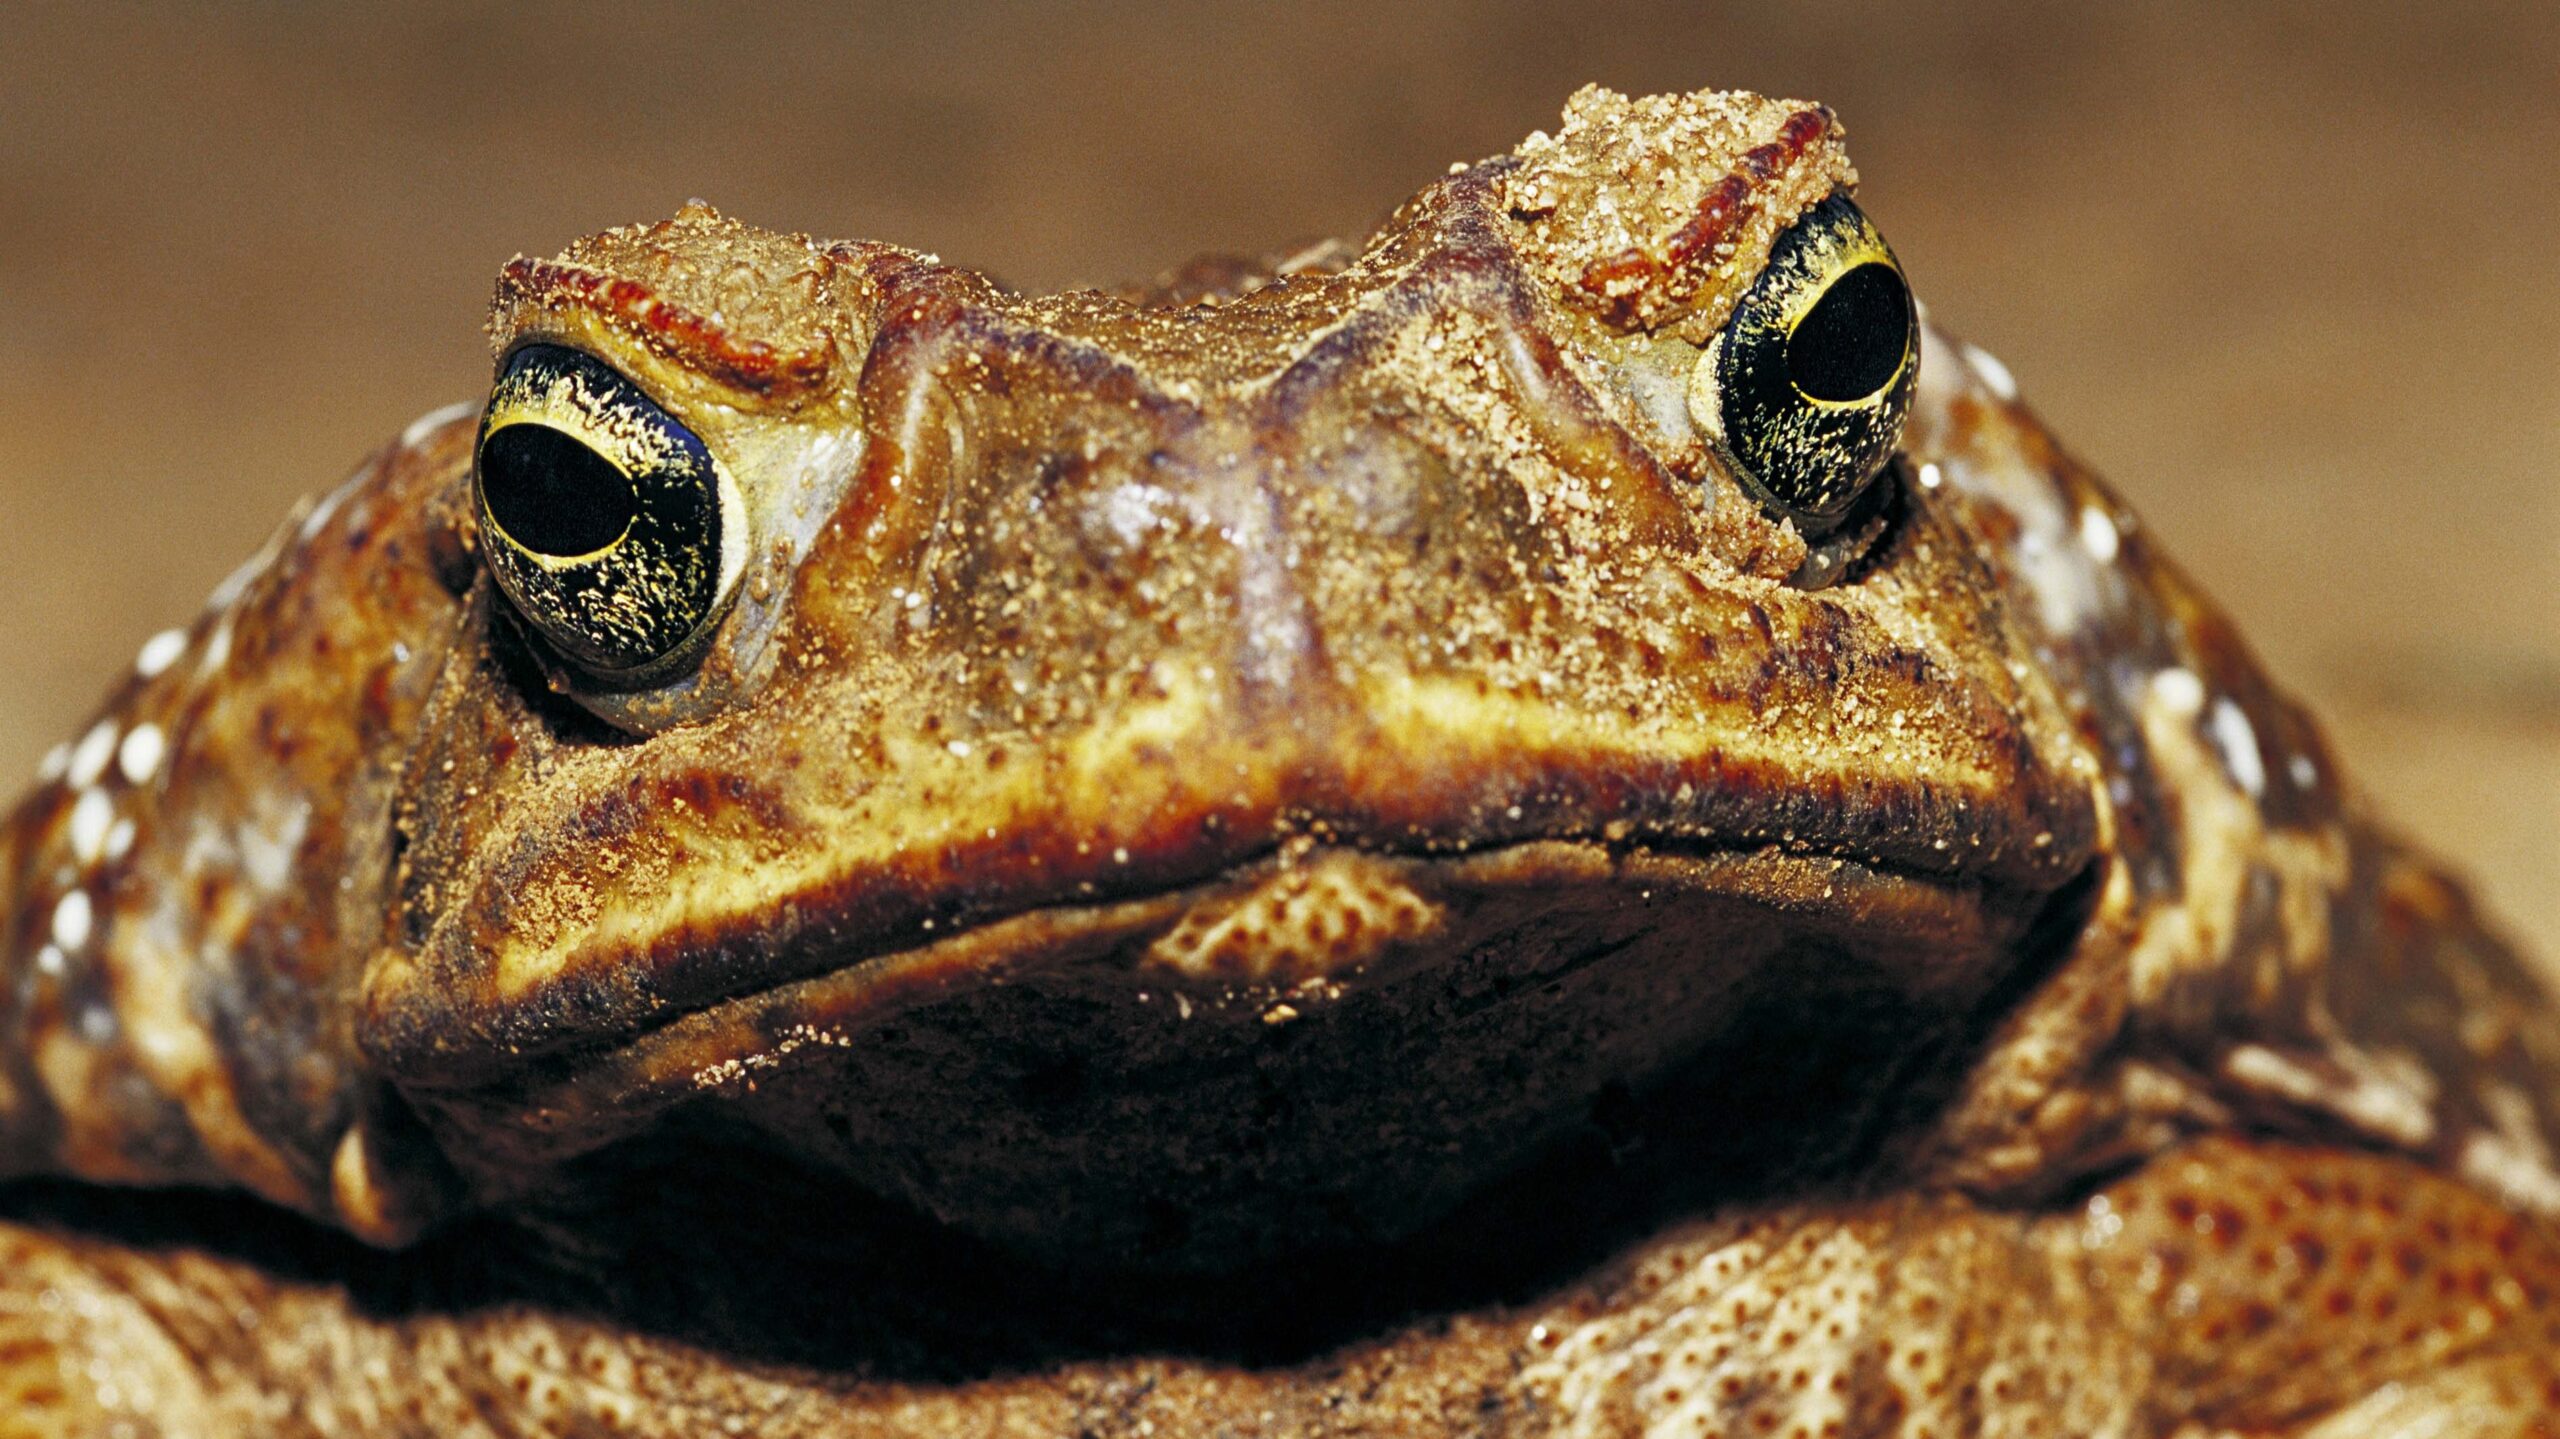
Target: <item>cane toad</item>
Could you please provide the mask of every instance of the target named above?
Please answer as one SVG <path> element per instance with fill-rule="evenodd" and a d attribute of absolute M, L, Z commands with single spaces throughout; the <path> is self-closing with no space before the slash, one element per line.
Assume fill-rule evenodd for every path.
<path fill-rule="evenodd" d="M 2310 723 L 2118 501 L 2038 428 L 1997 363 L 1925 322 L 1823 107 L 1732 93 L 1632 99 L 1587 89 L 1554 131 L 1432 183 L 1362 244 L 1188 267 L 1155 286 L 1032 298 L 900 246 L 769 234 L 697 206 L 501 272 L 486 401 L 429 415 L 282 529 L 189 626 L 161 634 L 0 832 L 0 1250 L 0 1427 L 23 1433 L 1530 1434 L 2549 1433 L 2560 1410 L 2560 1028 L 2547 995 L 2437 871 L 2364 816 Z"/>

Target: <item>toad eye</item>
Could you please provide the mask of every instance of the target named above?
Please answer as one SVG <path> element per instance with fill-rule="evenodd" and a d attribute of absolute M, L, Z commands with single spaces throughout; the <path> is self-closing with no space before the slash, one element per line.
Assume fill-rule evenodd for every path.
<path fill-rule="evenodd" d="M 523 619 L 565 657 L 604 677 L 631 680 L 683 656 L 721 613 L 744 565 L 743 508 L 733 481 L 700 439 L 622 374 L 582 351 L 537 343 L 510 353 L 492 392 L 478 442 L 475 487 L 487 563 L 496 584 Z"/>
<path fill-rule="evenodd" d="M 1693 369 L 1689 392 L 1690 413 L 1730 469 L 1773 513 L 1793 521 L 1811 539 L 1846 521 L 1898 443 L 1916 372 L 1917 323 L 1913 302 L 1896 259 L 1868 219 L 1845 195 L 1835 193 L 1807 211 L 1777 241 L 1766 265 Z"/>

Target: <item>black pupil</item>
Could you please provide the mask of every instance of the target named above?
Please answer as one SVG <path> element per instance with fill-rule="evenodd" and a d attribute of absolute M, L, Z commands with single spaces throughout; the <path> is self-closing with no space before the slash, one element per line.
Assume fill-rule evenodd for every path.
<path fill-rule="evenodd" d="M 1869 261 L 1842 274 L 1803 317 L 1787 340 L 1786 357 L 1790 380 L 1797 389 L 1812 399 L 1837 404 L 1872 396 L 1894 378 L 1907 348 L 1911 321 L 1907 290 L 1898 272 L 1890 265 Z"/>
<path fill-rule="evenodd" d="M 537 424 L 517 424 L 498 429 L 486 439 L 480 455 L 481 487 L 491 517 L 513 542 L 536 553 L 561 559 L 586 554 L 612 543 L 627 531 L 637 511 L 637 497 L 628 478 L 601 455 L 565 432 Z"/>

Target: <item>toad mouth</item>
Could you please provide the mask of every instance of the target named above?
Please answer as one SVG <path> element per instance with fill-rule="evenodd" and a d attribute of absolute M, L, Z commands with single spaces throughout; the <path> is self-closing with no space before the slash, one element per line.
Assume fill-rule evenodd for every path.
<path fill-rule="evenodd" d="M 1748 968 L 1748 954 L 1812 949 L 1856 957 L 1868 988 L 1894 988 L 1915 1012 L 1957 1012 L 1995 981 L 2050 891 L 1912 872 L 1871 860 L 1803 850 L 1677 841 L 1532 838 L 1453 853 L 1299 844 L 1268 851 L 1215 874 L 1137 894 L 1038 905 L 962 924 L 911 927 L 906 946 L 881 938 L 778 955 L 769 976 L 587 1046 L 513 1057 L 505 1072 L 401 1076 L 439 1106 L 507 1114 L 510 1155 L 553 1162 L 638 1131 L 666 1109 L 696 1097 L 745 1093 L 935 1007 L 1006 989 L 1098 987 L 1183 1024 L 1250 1035 L 1305 1023 L 1365 994 L 1437 983 L 1468 966 L 1503 974 L 1441 1006 L 1445 1022 L 1462 1023 L 1478 1010 L 1558 992 L 1663 928 L 1692 927 L 1705 967 Z M 1728 974 L 1715 982 L 1752 990 L 1782 977 Z M 1654 1046 L 1667 1056 L 1692 1045 L 1676 1034 Z M 1535 951 L 1537 957 L 1506 971 L 1510 951 Z"/>

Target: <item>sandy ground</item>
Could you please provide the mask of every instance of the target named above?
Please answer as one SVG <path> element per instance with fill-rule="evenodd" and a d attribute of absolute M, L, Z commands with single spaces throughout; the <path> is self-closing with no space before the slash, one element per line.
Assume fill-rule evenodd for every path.
<path fill-rule="evenodd" d="M 2560 495 L 2548 454 L 2560 431 L 2559 6 L 2003 6 L 1482 4 L 948 4 L 927 6 L 435 5 L 401 10 L 274 3 L 195 8 L 10 6 L 0 17 L 0 743 L 0 773 L 26 773 L 154 628 L 179 620 L 283 512 L 418 414 L 486 383 L 481 313 L 498 263 L 701 195 L 767 226 L 902 240 L 1040 287 L 1150 273 L 1193 253 L 1359 230 L 1449 162 L 1507 148 L 1587 79 L 1636 90 L 1725 85 L 1824 99 L 1848 120 L 1867 204 L 1937 315 L 2006 358 L 2034 402 L 2229 604 L 2279 673 L 2327 714 L 2351 764 L 2389 810 L 2479 878 L 2493 908 L 2547 955 L 2560 950 Z"/>

